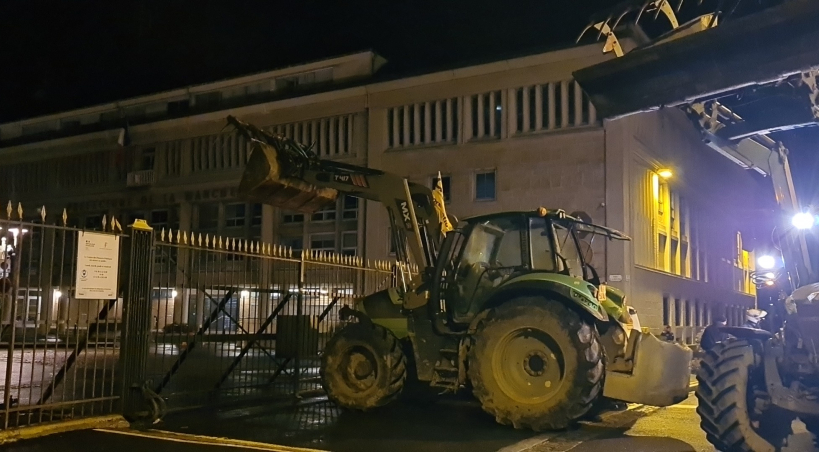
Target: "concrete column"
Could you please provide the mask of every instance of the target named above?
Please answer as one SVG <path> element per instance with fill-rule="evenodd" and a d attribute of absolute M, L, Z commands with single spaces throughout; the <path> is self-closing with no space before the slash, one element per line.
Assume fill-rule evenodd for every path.
<path fill-rule="evenodd" d="M 462 108 L 463 114 L 459 116 L 462 118 L 461 123 L 463 124 L 461 136 L 460 143 L 468 142 L 475 134 L 477 131 L 472 130 L 472 96 L 463 96 Z"/>
<path fill-rule="evenodd" d="M 186 139 L 181 141 L 180 146 L 180 176 L 188 176 L 192 171 L 192 148 L 191 150 L 193 139 Z"/>
<path fill-rule="evenodd" d="M 507 99 L 508 99 L 507 106 L 508 104 L 507 115 L 507 126 L 508 136 L 512 136 L 516 134 L 517 130 L 517 89 L 513 88 L 508 90 Z"/>
<path fill-rule="evenodd" d="M 551 130 L 556 128 L 556 113 L 557 109 L 555 95 L 555 82 L 549 82 L 547 88 L 547 101 L 548 123 L 547 128 Z"/>
<path fill-rule="evenodd" d="M 443 125 L 445 121 L 442 117 L 442 101 L 437 101 L 434 103 L 435 113 L 435 123 L 436 135 L 434 138 L 434 142 L 442 142 L 444 138 L 443 137 Z"/>
<path fill-rule="evenodd" d="M 474 130 L 473 133 L 476 138 L 481 138 L 485 136 L 485 128 L 486 128 L 484 111 L 486 107 L 485 102 L 484 94 L 479 94 L 477 97 L 477 108 L 475 109 L 475 113 L 477 116 L 477 130 Z"/>
<path fill-rule="evenodd" d="M 453 104 L 452 99 L 446 99 L 446 107 L 445 120 L 447 132 L 446 135 L 446 141 L 450 142 L 454 141 L 454 127 L 458 127 L 458 125 L 453 119 Z"/>
<path fill-rule="evenodd" d="M 522 114 L 522 119 L 523 123 L 521 129 L 524 132 L 528 132 L 530 129 L 530 120 L 531 116 L 530 105 L 530 95 L 531 91 L 530 87 L 527 86 L 522 88 L 522 105 L 521 105 L 523 116 Z"/>
<path fill-rule="evenodd" d="M 543 128 L 543 93 L 542 84 L 537 84 L 535 90 L 535 123 L 534 130 L 539 130 Z"/>
<path fill-rule="evenodd" d="M 424 138 L 423 143 L 430 143 L 434 141 L 434 137 L 432 137 L 432 111 L 430 101 L 423 104 L 425 113 L 424 118 L 424 123 L 423 128 L 424 132 L 423 134 Z"/>
<path fill-rule="evenodd" d="M 561 128 L 566 128 L 569 124 L 569 104 L 571 101 L 569 98 L 569 90 L 568 88 L 570 81 L 562 81 L 560 84 L 561 99 L 561 103 L 560 107 L 561 111 Z"/>

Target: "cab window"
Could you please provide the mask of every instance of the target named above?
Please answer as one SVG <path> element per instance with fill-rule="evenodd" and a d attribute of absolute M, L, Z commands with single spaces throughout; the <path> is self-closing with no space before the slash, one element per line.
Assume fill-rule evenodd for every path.
<path fill-rule="evenodd" d="M 532 268 L 536 270 L 551 271 L 557 271 L 556 266 L 555 257 L 553 253 L 552 238 L 552 230 L 550 224 L 543 218 L 530 218 L 530 250 L 532 261 Z"/>

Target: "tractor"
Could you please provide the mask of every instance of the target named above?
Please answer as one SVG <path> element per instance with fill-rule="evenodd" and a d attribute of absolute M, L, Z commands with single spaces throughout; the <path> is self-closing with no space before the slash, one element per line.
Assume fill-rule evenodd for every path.
<path fill-rule="evenodd" d="M 605 284 L 593 266 L 592 242 L 599 236 L 606 240 L 629 240 L 622 232 L 580 220 L 559 209 L 537 208 L 479 216 L 460 221 L 444 213 L 442 193 L 382 171 L 319 159 L 309 147 L 230 117 L 228 121 L 249 139 L 252 149 L 238 192 L 247 198 L 286 209 L 311 212 L 335 200 L 340 193 L 383 203 L 388 211 L 397 262 L 418 265 L 418 274 L 401 273 L 403 284 L 370 294 L 341 309 L 341 315 L 350 321 L 330 338 L 322 354 L 321 379 L 328 397 L 339 406 L 355 410 L 373 410 L 398 399 L 409 380 L 452 393 L 469 386 L 485 411 L 502 424 L 536 430 L 565 428 L 585 416 L 594 405 L 611 400 L 666 406 L 687 398 L 691 351 L 677 344 L 664 342 L 636 328 L 623 292 Z"/>

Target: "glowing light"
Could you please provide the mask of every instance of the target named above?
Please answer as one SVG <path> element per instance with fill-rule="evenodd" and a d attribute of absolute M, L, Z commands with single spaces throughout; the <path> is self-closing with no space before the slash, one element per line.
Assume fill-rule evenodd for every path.
<path fill-rule="evenodd" d="M 763 275 L 767 278 L 773 279 L 776 276 L 775 273 L 771 272 L 767 272 Z"/>
<path fill-rule="evenodd" d="M 773 269 L 776 264 L 776 260 L 773 256 L 769 255 L 761 255 L 757 260 L 758 266 L 762 269 Z"/>
<path fill-rule="evenodd" d="M 792 224 L 795 228 L 800 229 L 810 229 L 814 225 L 815 221 L 814 216 L 805 212 L 801 212 L 794 215 L 792 219 Z"/>
<path fill-rule="evenodd" d="M 178 294 L 177 290 L 173 289 L 171 292 L 171 294 L 172 298 L 176 298 Z"/>
<path fill-rule="evenodd" d="M 62 292 L 58 289 L 54 289 L 53 292 L 53 297 L 56 299 L 58 299 L 62 297 Z"/>
<path fill-rule="evenodd" d="M 669 169 L 665 168 L 657 170 L 657 174 L 662 178 L 667 179 L 673 176 L 673 172 Z"/>
<path fill-rule="evenodd" d="M 240 292 L 240 296 L 243 298 L 249 298 L 250 294 L 251 293 L 247 290 L 243 290 Z"/>
<path fill-rule="evenodd" d="M 770 281 L 770 280 L 765 282 L 765 285 L 770 286 L 774 285 L 774 281 Z"/>

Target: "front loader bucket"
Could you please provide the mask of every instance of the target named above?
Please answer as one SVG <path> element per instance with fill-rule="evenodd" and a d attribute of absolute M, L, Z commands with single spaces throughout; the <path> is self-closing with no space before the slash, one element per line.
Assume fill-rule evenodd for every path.
<path fill-rule="evenodd" d="M 756 13 L 727 22 L 714 28 L 669 41 L 634 50 L 621 57 L 578 70 L 573 73 L 574 78 L 590 98 L 598 113 L 598 117 L 613 119 L 635 113 L 684 104 L 698 99 L 719 97 L 730 91 L 757 84 L 767 83 L 819 67 L 819 2 L 812 0 L 792 0 Z"/>
<path fill-rule="evenodd" d="M 238 188 L 239 195 L 253 201 L 275 206 L 285 210 L 312 213 L 334 203 L 338 196 L 338 191 L 330 188 L 320 188 L 296 178 L 286 176 L 279 159 L 277 150 L 272 146 L 258 141 L 253 141 L 251 147 L 251 153 Z"/>
<path fill-rule="evenodd" d="M 668 406 L 680 402 L 688 397 L 690 378 L 690 366 L 693 355 L 692 350 L 675 343 L 661 341 L 652 335 L 633 330 L 628 341 L 636 341 L 633 358 L 633 367 L 630 373 L 607 371 L 603 391 L 605 397 L 626 402 L 657 406 Z"/>

